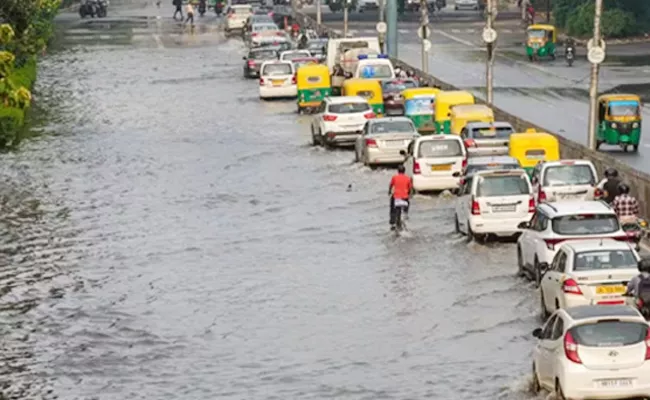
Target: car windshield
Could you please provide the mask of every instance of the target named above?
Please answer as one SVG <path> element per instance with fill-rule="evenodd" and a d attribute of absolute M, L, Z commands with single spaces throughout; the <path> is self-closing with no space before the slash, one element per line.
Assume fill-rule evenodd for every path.
<path fill-rule="evenodd" d="M 582 165 L 562 165 L 552 166 L 545 169 L 543 186 L 554 186 L 577 185 L 594 185 L 596 180 L 590 165 Z"/>
<path fill-rule="evenodd" d="M 415 133 L 415 129 L 413 124 L 409 121 L 388 121 L 386 122 L 380 122 L 372 124 L 372 128 L 371 133 L 375 134 L 392 133 Z"/>
<path fill-rule="evenodd" d="M 441 157 L 451 157 L 462 156 L 462 149 L 459 141 L 455 140 L 427 140 L 420 143 L 418 153 L 418 158 Z"/>
<path fill-rule="evenodd" d="M 608 115 L 616 117 L 623 116 L 621 117 L 632 116 L 639 116 L 639 103 L 635 101 L 613 101 L 609 103 Z"/>
<path fill-rule="evenodd" d="M 555 233 L 563 235 L 588 235 L 607 234 L 616 232 L 619 228 L 619 223 L 616 215 L 610 214 L 590 214 L 586 215 L 574 215 L 557 217 L 552 220 L 552 228 Z"/>
<path fill-rule="evenodd" d="M 339 114 L 357 113 L 364 112 L 370 109 L 369 103 L 353 102 L 348 102 L 350 103 L 330 104 L 328 111 L 332 113 Z"/>
<path fill-rule="evenodd" d="M 282 57 L 283 60 L 291 60 L 295 59 L 302 58 L 310 57 L 312 55 L 310 53 L 306 51 L 305 52 L 299 51 L 295 51 L 297 52 L 291 52 L 283 54 Z"/>
<path fill-rule="evenodd" d="M 262 75 L 267 76 L 285 75 L 289 75 L 293 74 L 292 68 L 290 64 L 280 63 L 275 64 L 269 64 L 265 66 L 262 72 Z"/>
<path fill-rule="evenodd" d="M 413 88 L 417 87 L 417 84 L 413 81 L 403 81 L 397 82 L 393 81 L 389 82 L 383 83 L 382 88 L 384 94 L 389 93 L 401 92 L 406 89 Z"/>
<path fill-rule="evenodd" d="M 471 137 L 477 139 L 504 139 L 509 138 L 514 131 L 511 127 L 497 127 L 495 128 L 480 128 L 471 130 Z"/>
<path fill-rule="evenodd" d="M 645 339 L 648 328 L 647 324 L 640 322 L 612 321 L 602 321 L 600 322 L 584 324 L 573 327 L 570 332 L 577 344 L 584 346 L 595 347 L 609 347 L 633 345 L 639 343 Z"/>
<path fill-rule="evenodd" d="M 573 271 L 580 272 L 584 271 L 616 269 L 624 269 L 637 268 L 637 262 L 636 258 L 631 250 L 605 250 L 603 251 L 592 251 L 579 253 L 575 255 Z"/>
<path fill-rule="evenodd" d="M 500 196 L 522 195 L 530 193 L 530 189 L 525 175 L 513 176 L 483 176 L 479 182 L 477 188 L 477 196 L 481 197 Z"/>
<path fill-rule="evenodd" d="M 538 30 L 528 30 L 528 37 L 531 38 L 535 38 L 539 39 L 540 38 L 544 38 L 546 35 L 546 31 L 537 29 Z"/>
<path fill-rule="evenodd" d="M 249 55 L 248 59 L 262 60 L 273 59 L 277 58 L 277 54 L 275 51 L 271 50 L 260 50 L 256 51 L 252 51 Z"/>
<path fill-rule="evenodd" d="M 371 65 L 366 65 L 362 67 L 360 75 L 363 78 L 382 79 L 389 78 L 393 78 L 393 72 L 390 66 L 385 64 L 369 64 Z"/>
<path fill-rule="evenodd" d="M 466 170 L 466 175 L 474 174 L 479 171 L 489 170 L 510 169 L 516 169 L 520 168 L 520 164 L 508 164 L 492 163 L 487 164 L 479 164 L 469 165 Z"/>

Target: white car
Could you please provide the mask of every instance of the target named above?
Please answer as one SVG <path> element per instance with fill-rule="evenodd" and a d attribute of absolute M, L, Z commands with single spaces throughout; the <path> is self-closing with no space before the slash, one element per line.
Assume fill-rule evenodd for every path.
<path fill-rule="evenodd" d="M 517 242 L 517 251 L 518 273 L 533 278 L 539 285 L 542 272 L 541 263 L 551 263 L 561 243 L 569 240 L 604 239 L 609 238 L 624 241 L 630 240 L 621 227 L 616 214 L 606 203 L 598 201 L 572 201 L 574 202 L 544 203 L 538 205 L 530 222 L 523 222 L 520 226 L 523 231 Z"/>
<path fill-rule="evenodd" d="M 550 202 L 570 200 L 593 200 L 601 195 L 597 189 L 598 180 L 596 169 L 591 161 L 587 160 L 561 160 L 563 161 L 542 162 L 536 165 L 532 175 L 532 180 L 537 202 Z"/>
<path fill-rule="evenodd" d="M 277 40 L 286 36 L 286 33 L 280 30 L 275 24 L 271 23 L 259 23 L 251 26 L 251 31 L 248 39 L 252 46 L 258 46 L 263 43 L 267 43 L 271 40 Z"/>
<path fill-rule="evenodd" d="M 380 164 L 396 164 L 404 162 L 404 156 L 400 153 L 406 150 L 409 143 L 413 140 L 420 136 L 412 121 L 406 117 L 389 117 L 385 118 L 370 119 L 365 126 L 362 135 L 358 137 L 355 143 L 355 161 L 361 161 L 367 166 L 373 167 Z"/>
<path fill-rule="evenodd" d="M 456 0 L 455 2 L 454 9 L 457 10 L 479 10 L 479 0 Z"/>
<path fill-rule="evenodd" d="M 353 78 L 372 79 L 395 79 L 396 77 L 394 67 L 390 59 L 384 58 L 362 58 L 365 56 L 358 56 L 361 58 L 357 64 L 356 68 L 353 74 Z"/>
<path fill-rule="evenodd" d="M 312 142 L 315 146 L 320 144 L 327 147 L 335 145 L 354 145 L 358 136 L 362 134 L 365 125 L 367 121 L 376 117 L 372 109 L 367 100 L 359 96 L 340 96 L 336 97 L 326 97 L 312 119 L 311 128 Z"/>
<path fill-rule="evenodd" d="M 232 5 L 228 10 L 226 14 L 226 22 L 225 29 L 226 33 L 227 33 L 233 30 L 238 30 L 243 29 L 247 20 L 253 13 L 252 6 L 244 4 L 242 5 Z"/>
<path fill-rule="evenodd" d="M 307 50 L 290 50 L 288 51 L 284 51 L 280 53 L 279 59 L 285 61 L 290 61 L 294 59 L 308 58 L 312 57 L 311 53 Z"/>
<path fill-rule="evenodd" d="M 529 221 L 535 210 L 535 204 L 532 193 L 532 187 L 527 174 L 523 169 L 481 171 L 476 173 L 470 181 L 464 183 L 460 190 L 455 209 L 455 223 L 456 231 L 466 234 L 469 242 L 474 238 L 486 237 L 490 234 L 503 237 L 512 236 L 521 232 L 520 223 Z"/>
<path fill-rule="evenodd" d="M 533 336 L 539 339 L 533 351 L 533 391 L 538 392 L 543 389 L 556 393 L 554 398 L 578 400 L 593 399 L 612 399 L 646 398 L 650 397 L 650 330 L 647 323 L 639 312 L 632 307 L 612 305 L 587 305 L 558 310 L 550 318 L 543 327 L 533 330 Z"/>
<path fill-rule="evenodd" d="M 289 61 L 281 61 L 275 60 L 264 62 L 260 68 L 259 95 L 261 99 L 276 98 L 284 98 L 297 97 L 297 88 L 294 65 Z"/>
<path fill-rule="evenodd" d="M 638 267 L 639 255 L 629 243 L 609 239 L 595 240 L 573 241 L 561 246 L 550 265 L 544 263 L 540 266 L 543 272 L 541 281 L 540 300 L 542 315 L 546 318 L 550 312 L 562 308 L 567 308 L 581 305 L 600 304 L 607 305 L 618 304 L 623 305 L 627 303 L 623 295 L 626 291 L 627 284 L 631 279 L 639 274 Z"/>
<path fill-rule="evenodd" d="M 410 143 L 405 153 L 406 159 L 404 163 L 407 174 L 412 178 L 414 191 L 431 191 L 454 190 L 458 189 L 467 160 L 466 150 L 460 137 L 456 135 L 429 135 L 421 137 Z"/>

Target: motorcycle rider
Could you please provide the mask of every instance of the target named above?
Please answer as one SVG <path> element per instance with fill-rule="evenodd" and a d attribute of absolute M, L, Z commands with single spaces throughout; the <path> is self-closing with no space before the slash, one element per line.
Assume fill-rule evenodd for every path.
<path fill-rule="evenodd" d="M 207 0 L 199 0 L 199 7 L 198 5 L 199 13 L 202 17 L 203 15 L 207 9 Z"/>
<path fill-rule="evenodd" d="M 177 19 L 176 16 L 179 12 L 180 14 L 181 22 L 184 18 L 182 8 L 182 0 L 173 0 L 173 4 L 176 8 L 174 13 L 173 18 L 175 20 Z"/>
<path fill-rule="evenodd" d="M 621 183 L 618 188 L 618 194 L 614 199 L 611 205 L 619 218 L 621 224 L 632 224 L 636 223 L 638 219 L 639 209 L 638 201 L 634 197 L 629 195 L 630 188 L 626 183 Z"/>
<path fill-rule="evenodd" d="M 405 168 L 403 164 L 400 164 L 398 168 L 398 173 L 392 177 L 389 185 L 390 205 L 390 223 L 391 229 L 395 229 L 396 221 L 396 214 L 394 205 L 395 199 L 405 200 L 408 204 L 413 187 L 411 178 L 405 174 Z M 404 211 L 404 219 L 408 217 L 409 204 Z"/>
<path fill-rule="evenodd" d="M 650 282 L 650 259 L 641 259 L 638 263 L 639 274 L 631 279 L 627 284 L 626 295 L 632 296 L 637 299 L 641 299 L 643 303 L 650 305 L 650 286 L 644 282 Z"/>
<path fill-rule="evenodd" d="M 604 174 L 605 178 L 598 184 L 598 188 L 603 192 L 602 200 L 609 204 L 611 204 L 616 196 L 618 195 L 618 188 L 621 182 L 618 177 L 618 171 L 614 168 L 610 167 L 605 170 Z"/>

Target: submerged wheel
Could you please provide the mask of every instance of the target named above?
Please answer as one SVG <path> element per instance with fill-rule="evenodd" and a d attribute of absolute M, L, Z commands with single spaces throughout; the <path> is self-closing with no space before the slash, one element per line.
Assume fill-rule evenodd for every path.
<path fill-rule="evenodd" d="M 460 228 L 459 223 L 458 216 L 459 215 L 455 214 L 455 231 L 456 233 L 460 233 Z"/>
<path fill-rule="evenodd" d="M 539 262 L 536 255 L 534 262 L 534 277 L 535 287 L 538 288 L 540 287 L 541 279 L 541 272 L 539 264 Z"/>
<path fill-rule="evenodd" d="M 633 152 L 636 152 L 634 153 L 638 152 L 638 149 L 639 145 L 638 144 L 634 144 L 636 145 L 633 145 Z"/>
<path fill-rule="evenodd" d="M 534 58 L 532 55 L 529 55 L 528 57 L 529 61 L 531 61 L 532 62 Z"/>
<path fill-rule="evenodd" d="M 559 380 L 556 379 L 556 381 L 555 396 L 556 400 L 566 400 L 566 397 L 564 396 L 562 388 L 560 382 L 559 384 Z"/>
<path fill-rule="evenodd" d="M 541 385 L 537 376 L 535 364 L 533 362 L 532 369 L 532 385 L 531 389 L 533 393 L 533 394 L 537 395 L 541 390 Z"/>
<path fill-rule="evenodd" d="M 544 295 L 543 291 L 540 287 L 540 306 L 542 321 L 544 321 L 545 322 L 548 318 L 550 314 L 546 307 Z"/>
<path fill-rule="evenodd" d="M 469 223 L 469 221 L 467 221 L 467 234 L 466 239 L 468 243 L 474 240 L 474 234 Z"/>
<path fill-rule="evenodd" d="M 596 143 L 596 150 L 599 150 L 600 146 L 604 143 L 603 142 L 602 140 L 597 140 Z"/>
<path fill-rule="evenodd" d="M 525 275 L 525 270 L 523 261 L 523 257 L 521 253 L 521 249 L 519 247 L 517 250 L 517 263 L 518 267 L 517 276 L 522 277 L 526 276 Z"/>

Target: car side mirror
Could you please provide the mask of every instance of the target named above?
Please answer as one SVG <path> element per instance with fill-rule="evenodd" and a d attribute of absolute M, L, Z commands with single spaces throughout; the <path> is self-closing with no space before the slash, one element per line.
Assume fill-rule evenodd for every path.
<path fill-rule="evenodd" d="M 517 227 L 520 229 L 528 229 L 529 227 L 529 223 L 524 221 L 524 222 L 519 223 Z"/>
<path fill-rule="evenodd" d="M 539 264 L 540 271 L 542 274 L 548 271 L 549 269 L 549 264 L 545 262 L 543 262 Z"/>
<path fill-rule="evenodd" d="M 407 154 L 405 150 L 400 150 L 399 154 L 405 157 L 407 156 Z"/>
<path fill-rule="evenodd" d="M 541 338 L 542 332 L 542 328 L 535 328 L 532 333 L 533 337 L 537 338 Z"/>
<path fill-rule="evenodd" d="M 243 60 L 247 60 L 247 57 L 245 56 L 242 57 Z"/>

